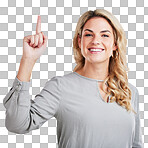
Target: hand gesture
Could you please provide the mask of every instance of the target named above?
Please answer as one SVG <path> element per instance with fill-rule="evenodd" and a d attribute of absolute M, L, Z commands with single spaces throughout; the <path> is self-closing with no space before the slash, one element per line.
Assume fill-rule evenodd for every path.
<path fill-rule="evenodd" d="M 36 33 L 35 35 L 31 35 L 24 37 L 23 42 L 23 55 L 22 57 L 26 59 L 31 59 L 35 61 L 42 55 L 46 48 L 47 43 L 47 39 L 48 40 L 46 35 L 43 34 L 43 32 L 41 32 L 41 16 L 38 16 L 36 28 Z"/>

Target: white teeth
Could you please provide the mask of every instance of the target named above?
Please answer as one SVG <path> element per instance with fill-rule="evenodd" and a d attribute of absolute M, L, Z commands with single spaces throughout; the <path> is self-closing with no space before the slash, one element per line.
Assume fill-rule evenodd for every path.
<path fill-rule="evenodd" d="M 100 49 L 90 49 L 90 51 L 103 51 Z"/>

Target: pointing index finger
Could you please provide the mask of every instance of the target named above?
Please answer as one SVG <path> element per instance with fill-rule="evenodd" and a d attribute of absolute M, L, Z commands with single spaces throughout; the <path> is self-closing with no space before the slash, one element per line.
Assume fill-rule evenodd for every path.
<path fill-rule="evenodd" d="M 39 14 L 38 16 L 36 28 L 36 34 L 40 33 L 41 31 L 41 16 Z"/>

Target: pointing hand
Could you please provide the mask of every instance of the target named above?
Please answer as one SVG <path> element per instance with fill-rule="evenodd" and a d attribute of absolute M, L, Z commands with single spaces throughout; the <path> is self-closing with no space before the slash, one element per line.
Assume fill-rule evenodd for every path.
<path fill-rule="evenodd" d="M 23 42 L 23 56 L 21 57 L 25 58 L 29 59 L 28 58 L 36 61 L 43 53 L 45 51 L 47 44 L 47 40 L 48 40 L 47 36 L 42 33 L 44 32 L 41 32 L 41 16 L 38 16 L 36 28 L 36 33 L 35 35 L 31 35 L 24 37 Z"/>

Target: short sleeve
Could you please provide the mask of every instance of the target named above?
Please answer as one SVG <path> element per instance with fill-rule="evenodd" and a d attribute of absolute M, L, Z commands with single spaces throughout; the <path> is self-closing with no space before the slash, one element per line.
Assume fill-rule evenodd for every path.
<path fill-rule="evenodd" d="M 139 104 L 139 93 L 137 88 L 136 87 L 135 98 L 135 107 L 137 115 L 136 113 L 135 118 L 135 134 L 133 143 L 132 148 L 143 148 L 142 134 L 140 120 Z"/>
<path fill-rule="evenodd" d="M 45 85 L 41 91 L 40 93 L 35 96 L 34 100 L 30 99 L 29 91 L 30 83 L 32 82 L 23 82 L 21 81 L 16 77 L 13 83 L 13 86 L 5 97 L 3 101 L 3 103 L 6 109 L 6 115 L 5 124 L 7 129 L 11 132 L 23 134 L 21 133 L 27 133 L 32 130 L 37 129 L 48 120 L 53 117 L 56 113 L 58 109 L 60 102 L 60 92 L 61 94 L 60 87 L 60 76 L 55 76 L 45 83 Z"/>

